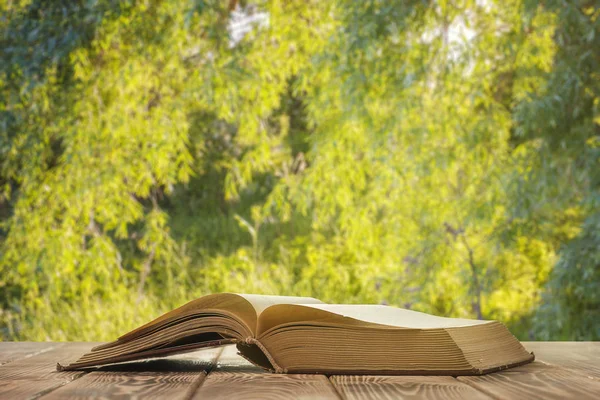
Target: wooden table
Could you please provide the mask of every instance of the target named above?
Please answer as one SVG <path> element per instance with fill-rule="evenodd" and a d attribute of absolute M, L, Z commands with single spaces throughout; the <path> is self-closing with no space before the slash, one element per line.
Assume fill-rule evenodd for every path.
<path fill-rule="evenodd" d="M 572 399 L 600 398 L 600 342 L 524 342 L 525 347 L 537 355 L 534 363 L 502 372 L 477 377 L 419 376 L 342 376 L 269 374 L 252 365 L 237 355 L 233 346 L 97 369 L 92 371 L 56 372 L 55 363 L 71 362 L 98 343 L 62 343 L 0 342 L 0 399 L 38 398 L 47 399 L 120 398 L 217 399 L 440 399 L 462 398 L 483 399 Z"/>

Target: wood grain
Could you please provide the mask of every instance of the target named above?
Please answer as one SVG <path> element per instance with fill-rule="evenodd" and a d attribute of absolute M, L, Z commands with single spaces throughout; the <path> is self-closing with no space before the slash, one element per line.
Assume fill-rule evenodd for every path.
<path fill-rule="evenodd" d="M 347 398 L 352 399 L 483 398 L 507 399 L 518 398 L 569 399 L 600 398 L 600 379 L 597 375 L 600 352 L 600 343 L 524 343 L 525 347 L 534 352 L 540 361 L 510 370 L 477 377 L 391 376 L 334 376 L 329 379 L 322 375 L 277 375 L 266 372 L 237 355 L 235 346 L 224 347 L 219 357 L 215 360 L 221 349 L 211 349 L 157 359 L 125 363 L 87 371 L 55 372 L 56 362 L 67 363 L 76 359 L 96 344 L 92 343 L 0 343 L 0 360 L 6 363 L 0 366 L 0 399 L 26 398 L 61 399 L 98 398 L 141 398 L 250 399 L 286 399 L 290 398 L 331 399 Z"/>
<path fill-rule="evenodd" d="M 547 363 L 575 370 L 580 373 L 598 378 L 600 378 L 600 342 L 524 342 L 523 344 L 528 351 L 533 351 L 537 360 Z"/>
<path fill-rule="evenodd" d="M 0 342 L 0 365 L 8 363 L 15 360 L 28 357 L 53 349 L 56 345 L 55 343 L 45 342 Z"/>
<path fill-rule="evenodd" d="M 340 394 L 346 399 L 352 400 L 373 399 L 388 399 L 392 400 L 399 399 L 491 399 L 487 395 L 464 383 L 458 382 L 454 377 L 440 376 L 331 376 L 330 380 Z"/>
<path fill-rule="evenodd" d="M 598 399 L 600 395 L 600 380 L 580 374 L 568 369 L 536 361 L 530 364 L 505 371 L 476 377 L 458 377 L 457 379 L 497 398 L 556 399 Z"/>
<path fill-rule="evenodd" d="M 215 348 L 157 359 L 152 359 L 103 367 L 82 377 L 71 383 L 51 392 L 48 396 L 44 396 L 44 400 L 65 399 L 96 399 L 100 398 L 113 399 L 126 399 L 135 398 L 151 399 L 168 398 L 172 400 L 189 398 L 205 378 L 207 371 L 211 369 L 222 349 Z"/>
<path fill-rule="evenodd" d="M 266 373 L 220 372 L 211 372 L 194 395 L 193 399 L 237 399 L 252 400 L 306 399 L 339 400 L 337 393 L 327 378 L 322 375 L 285 375 Z"/>
<path fill-rule="evenodd" d="M 321 375 L 282 375 L 272 374 L 254 365 L 237 354 L 237 348 L 233 346 L 226 346 L 218 359 L 215 370 L 209 374 L 194 395 L 193 399 L 317 399 L 332 399 L 339 400 L 337 393 L 326 377 Z"/>
<path fill-rule="evenodd" d="M 57 343 L 54 349 L 26 358 L 17 360 L 0 366 L 0 398 L 14 399 L 29 398 L 34 398 L 72 381 L 86 373 L 79 371 L 67 372 L 56 372 L 56 362 L 72 362 L 93 347 L 97 343 L 70 343 L 66 345 L 62 343 Z"/>
<path fill-rule="evenodd" d="M 156 399 L 164 398 L 175 399 L 186 399 L 193 393 L 206 375 L 203 370 L 195 373 L 189 372 L 170 373 L 166 372 L 93 372 L 67 385 L 63 386 L 43 397 L 43 399 Z"/>

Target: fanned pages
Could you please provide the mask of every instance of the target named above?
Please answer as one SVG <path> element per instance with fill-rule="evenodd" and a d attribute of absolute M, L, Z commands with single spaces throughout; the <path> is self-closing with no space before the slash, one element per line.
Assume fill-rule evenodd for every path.
<path fill-rule="evenodd" d="M 280 373 L 375 374 L 402 374 L 471 375 L 483 374 L 531 362 L 534 358 L 501 322 L 439 317 L 409 310 L 379 305 L 330 305 L 313 298 L 253 295 L 224 293 L 208 295 L 190 302 L 122 336 L 115 341 L 97 347 L 74 363 L 66 366 L 57 366 L 61 370 L 72 370 L 191 351 L 201 348 L 235 343 L 241 355 L 263 368 Z"/>

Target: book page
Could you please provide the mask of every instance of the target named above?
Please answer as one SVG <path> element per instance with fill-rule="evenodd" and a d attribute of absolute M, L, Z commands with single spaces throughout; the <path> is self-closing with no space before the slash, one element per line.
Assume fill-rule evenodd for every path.
<path fill-rule="evenodd" d="M 305 297 L 279 296 L 246 294 L 220 293 L 218 294 L 211 294 L 191 301 L 120 337 L 119 340 L 129 340 L 137 336 L 141 335 L 146 331 L 168 320 L 176 318 L 187 313 L 201 312 L 206 311 L 221 311 L 235 316 L 245 325 L 252 336 L 256 331 L 258 316 L 267 308 L 273 305 L 282 304 L 323 304 L 318 300 L 313 298 Z"/>
<path fill-rule="evenodd" d="M 372 323 L 404 328 L 417 329 L 422 329 L 445 328 L 478 325 L 490 321 L 467 319 L 441 317 L 411 310 L 381 305 L 333 305 L 323 304 L 321 305 L 310 305 L 310 307 L 326 311 L 357 320 Z"/>
<path fill-rule="evenodd" d="M 258 332 L 259 336 L 279 325 L 297 323 L 310 323 L 316 325 L 322 324 L 323 326 L 330 325 L 371 327 L 384 328 L 429 329 L 459 327 L 485 324 L 493 321 L 452 318 L 440 317 L 415 311 L 380 305 L 340 305 L 318 304 L 304 304 L 302 305 L 276 305 L 263 312 L 259 320 Z"/>
<path fill-rule="evenodd" d="M 231 293 L 220 293 L 216 294 L 210 294 L 191 301 L 179 307 L 164 314 L 150 322 L 131 331 L 119 337 L 120 341 L 130 340 L 138 336 L 142 335 L 147 331 L 160 324 L 179 317 L 186 314 L 205 311 L 224 311 L 237 317 L 246 327 L 251 332 L 255 332 L 257 315 L 255 310 L 251 303 L 243 297 L 239 295 Z"/>
<path fill-rule="evenodd" d="M 326 305 L 321 301 L 315 298 L 307 297 L 281 296 L 271 295 L 242 294 L 241 294 L 236 294 L 247 300 L 251 304 L 255 311 L 257 316 L 259 316 L 266 309 L 273 305 L 288 304 L 304 304 L 319 305 L 317 304 Z"/>

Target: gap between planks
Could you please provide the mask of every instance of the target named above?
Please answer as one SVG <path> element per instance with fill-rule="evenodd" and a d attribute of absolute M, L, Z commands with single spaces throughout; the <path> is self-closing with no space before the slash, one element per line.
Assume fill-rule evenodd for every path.
<path fill-rule="evenodd" d="M 218 362 L 226 347 L 220 347 L 218 351 L 210 366 L 204 373 L 200 375 L 196 381 L 192 386 L 183 400 L 191 400 L 195 394 L 205 381 L 207 377 L 211 372 L 217 368 Z"/>
<path fill-rule="evenodd" d="M 278 399 L 299 398 L 348 400 L 373 399 L 424 398 L 436 399 L 467 398 L 486 400 L 494 399 L 477 389 L 461 382 L 452 377 L 441 376 L 332 376 L 328 378 L 324 375 L 293 374 L 285 375 L 268 373 L 239 357 L 234 346 L 227 346 L 217 361 L 217 365 L 207 376 L 191 399 Z"/>
<path fill-rule="evenodd" d="M 66 372 L 54 372 L 54 362 L 80 356 L 94 344 L 84 343 L 23 344 L 24 349 L 0 343 L 0 350 L 11 349 L 0 354 L 0 361 L 5 360 L 0 367 L 0 397 L 15 398 L 52 398 L 93 397 L 104 394 L 147 395 L 156 397 L 169 391 L 170 397 L 188 399 L 213 397 L 218 398 L 234 398 L 240 396 L 277 399 L 303 395 L 307 397 L 327 399 L 400 398 L 447 398 L 454 396 L 500 399 L 522 395 L 547 398 L 563 398 L 567 397 L 592 398 L 600 391 L 600 381 L 592 367 L 598 367 L 598 344 L 577 344 L 539 343 L 536 354 L 539 361 L 522 367 L 480 377 L 452 377 L 360 376 L 332 376 L 328 378 L 322 375 L 277 375 L 267 373 L 238 356 L 234 345 L 215 349 L 214 356 L 199 352 L 174 356 L 175 360 L 166 358 L 137 362 L 137 370 L 126 364 L 89 371 Z"/>
<path fill-rule="evenodd" d="M 218 400 L 222 399 L 267 400 L 300 398 L 305 399 L 340 400 L 341 396 L 325 375 L 294 374 L 274 374 L 266 371 L 252 364 L 238 355 L 236 346 L 227 346 L 217 361 L 216 367 L 207 376 L 192 398 L 193 400 L 205 399 Z"/>

